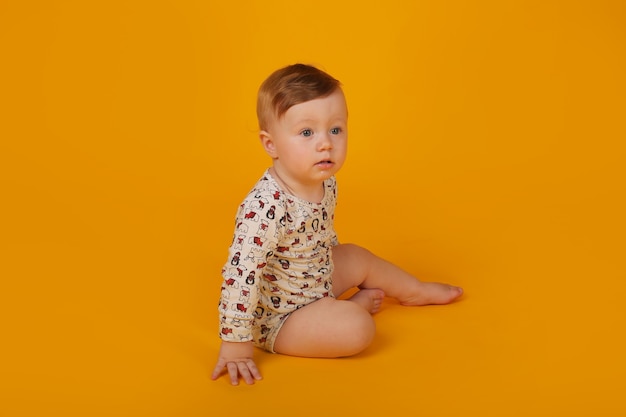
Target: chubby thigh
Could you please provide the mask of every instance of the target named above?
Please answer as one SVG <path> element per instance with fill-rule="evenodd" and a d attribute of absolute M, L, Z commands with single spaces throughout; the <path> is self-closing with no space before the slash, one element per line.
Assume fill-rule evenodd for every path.
<path fill-rule="evenodd" d="M 295 356 L 329 358 L 349 356 L 356 354 L 364 350 L 371 342 L 375 333 L 375 323 L 370 313 L 358 304 L 348 300 L 338 300 L 333 297 L 325 297 L 307 305 L 290 314 L 283 324 L 276 338 L 273 349 L 277 353 Z"/>
<path fill-rule="evenodd" d="M 295 356 L 332 358 L 350 356 L 360 352 L 369 346 L 375 334 L 375 323 L 369 311 L 361 305 L 351 300 L 339 300 L 334 297 L 323 297 L 291 313 L 282 325 L 276 337 L 273 347 L 274 352 Z M 339 244 L 332 247 L 332 256 L 334 267 L 332 278 L 332 295 L 339 296 L 353 287 L 368 287 L 366 280 L 370 278 L 372 266 L 376 264 L 377 258 L 369 251 L 357 245 L 349 244 Z"/>

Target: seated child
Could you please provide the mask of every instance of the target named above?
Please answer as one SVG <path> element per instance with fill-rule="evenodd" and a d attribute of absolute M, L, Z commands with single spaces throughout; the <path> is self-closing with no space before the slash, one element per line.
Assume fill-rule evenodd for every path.
<path fill-rule="evenodd" d="M 336 196 L 336 174 L 345 162 L 347 147 L 347 112 L 346 101 L 339 82 L 328 74 L 314 67 L 296 64 L 278 70 L 269 76 L 260 87 L 257 105 L 261 144 L 273 161 L 272 167 L 266 170 L 239 207 L 236 217 L 234 237 L 224 269 L 219 308 L 221 347 L 212 378 L 217 379 L 226 368 L 232 385 L 237 385 L 240 377 L 249 385 L 262 378 L 253 358 L 254 346 L 276 353 L 296 356 L 332 358 L 353 355 L 364 350 L 374 338 L 375 327 L 372 315 L 378 311 L 384 297 L 394 297 L 403 305 L 447 304 L 461 296 L 462 288 L 439 283 L 423 282 L 391 263 L 354 244 L 339 244 L 333 225 Z M 337 300 L 338 296 L 356 287 L 360 290 L 346 300 Z"/>

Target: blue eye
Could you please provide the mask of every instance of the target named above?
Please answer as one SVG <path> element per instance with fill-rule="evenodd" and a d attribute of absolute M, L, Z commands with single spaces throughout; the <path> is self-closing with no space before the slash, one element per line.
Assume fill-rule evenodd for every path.
<path fill-rule="evenodd" d="M 313 133 L 312 130 L 308 129 L 304 129 L 301 133 L 301 135 L 306 136 L 304 137 L 308 137 L 312 136 Z"/>
<path fill-rule="evenodd" d="M 330 133 L 334 135 L 339 135 L 337 134 L 341 133 L 341 128 L 334 128 L 330 130 Z"/>

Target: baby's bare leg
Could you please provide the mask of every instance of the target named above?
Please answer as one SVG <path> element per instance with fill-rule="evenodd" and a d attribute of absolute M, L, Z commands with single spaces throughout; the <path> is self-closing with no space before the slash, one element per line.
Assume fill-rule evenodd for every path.
<path fill-rule="evenodd" d="M 333 293 L 337 296 L 354 287 L 365 289 L 377 288 L 383 290 L 386 296 L 396 298 L 401 304 L 408 305 L 447 304 L 461 296 L 463 292 L 462 288 L 440 283 L 422 282 L 412 275 L 393 264 L 356 245 L 348 244 L 343 244 L 333 247 L 334 272 L 333 277 Z"/>
<path fill-rule="evenodd" d="M 340 300 L 330 297 L 326 297 L 305 306 L 292 313 L 282 326 L 274 344 L 274 352 L 293 356 L 331 358 L 349 356 L 360 352 L 370 345 L 375 333 L 375 325 L 371 314 L 363 305 L 363 299 L 356 301 Z"/>
<path fill-rule="evenodd" d="M 371 314 L 379 310 L 384 295 L 395 298 L 401 303 L 407 305 L 448 304 L 463 294 L 463 289 L 445 284 L 419 281 L 417 278 L 389 262 L 356 245 L 344 244 L 333 248 L 334 271 L 333 276 L 333 293 L 337 296 L 354 287 L 362 289 L 347 300 L 339 300 L 329 297 L 318 300 L 292 313 L 283 325 L 274 344 L 274 350 L 279 353 L 295 356 L 330 358 L 348 356 L 361 352 L 369 345 L 374 336 L 375 326 Z"/>

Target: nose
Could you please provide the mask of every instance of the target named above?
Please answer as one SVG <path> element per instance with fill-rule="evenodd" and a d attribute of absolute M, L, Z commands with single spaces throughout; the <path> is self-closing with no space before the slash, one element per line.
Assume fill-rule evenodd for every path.
<path fill-rule="evenodd" d="M 333 145 L 331 135 L 327 132 L 321 135 L 317 145 L 319 151 L 329 150 L 332 149 Z"/>

